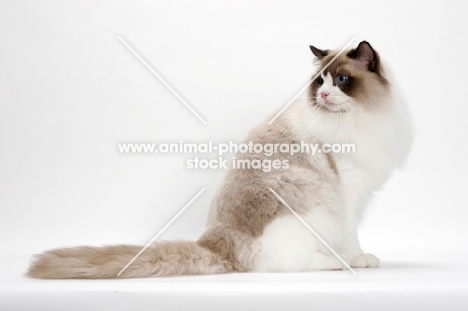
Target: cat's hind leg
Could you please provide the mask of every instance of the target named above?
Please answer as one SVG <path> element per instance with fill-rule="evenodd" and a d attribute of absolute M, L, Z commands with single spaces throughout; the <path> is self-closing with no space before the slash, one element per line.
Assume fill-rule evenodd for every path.
<path fill-rule="evenodd" d="M 344 270 L 348 268 L 336 257 L 332 254 L 327 254 L 319 251 L 313 254 L 312 259 L 310 263 L 310 270 Z M 349 265 L 349 261 L 347 257 L 343 255 L 339 256 Z"/>

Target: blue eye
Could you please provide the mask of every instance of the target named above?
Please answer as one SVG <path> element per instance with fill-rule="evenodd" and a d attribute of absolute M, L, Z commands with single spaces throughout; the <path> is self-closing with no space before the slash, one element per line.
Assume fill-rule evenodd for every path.
<path fill-rule="evenodd" d="M 324 82 L 323 78 L 322 77 L 318 77 L 316 81 L 317 81 L 318 84 L 323 84 Z"/>
<path fill-rule="evenodd" d="M 344 84 L 348 79 L 348 77 L 346 75 L 340 74 L 338 76 L 337 74 L 336 80 L 338 84 Z"/>

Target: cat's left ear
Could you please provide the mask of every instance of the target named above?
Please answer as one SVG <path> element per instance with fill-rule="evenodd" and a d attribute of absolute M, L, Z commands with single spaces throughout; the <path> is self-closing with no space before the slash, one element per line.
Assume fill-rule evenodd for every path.
<path fill-rule="evenodd" d="M 322 59 L 328 54 L 328 50 L 322 50 L 315 47 L 311 45 L 309 46 L 313 54 L 320 60 Z"/>
<path fill-rule="evenodd" d="M 367 41 L 363 41 L 359 43 L 357 48 L 353 50 L 348 53 L 348 57 L 355 59 L 362 63 L 365 68 L 366 69 L 372 72 L 378 72 L 379 64 L 379 57 L 375 51 Z"/>

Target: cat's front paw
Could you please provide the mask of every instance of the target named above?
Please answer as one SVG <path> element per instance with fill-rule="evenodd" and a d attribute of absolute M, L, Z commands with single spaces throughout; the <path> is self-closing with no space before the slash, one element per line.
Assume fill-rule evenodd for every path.
<path fill-rule="evenodd" d="M 372 254 L 362 254 L 355 257 L 351 260 L 351 267 L 356 268 L 375 268 L 379 267 L 380 263 L 380 262 L 379 258 L 378 258 Z"/>

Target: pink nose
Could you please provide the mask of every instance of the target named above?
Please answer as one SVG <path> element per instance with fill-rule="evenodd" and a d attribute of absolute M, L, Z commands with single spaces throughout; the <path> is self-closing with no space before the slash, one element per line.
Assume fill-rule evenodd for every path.
<path fill-rule="evenodd" d="M 321 98 L 326 99 L 329 94 L 330 93 L 325 92 L 321 92 Z"/>

